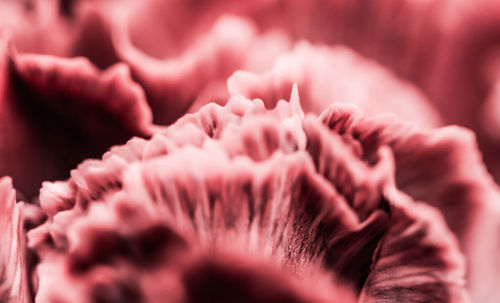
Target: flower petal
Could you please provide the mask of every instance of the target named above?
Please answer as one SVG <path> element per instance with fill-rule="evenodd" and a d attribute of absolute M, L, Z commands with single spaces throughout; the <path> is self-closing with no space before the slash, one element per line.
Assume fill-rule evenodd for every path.
<path fill-rule="evenodd" d="M 15 195 L 15 191 L 12 187 L 12 181 L 9 177 L 0 178 L 0 229 L 2 230 L 1 239 L 2 244 L 0 247 L 0 301 L 5 302 L 17 302 L 24 303 L 30 302 L 29 287 L 27 273 L 25 242 L 23 230 L 22 203 L 16 203 Z"/>
<path fill-rule="evenodd" d="M 193 105 L 198 95 L 222 96 L 226 99 L 227 94 L 225 86 L 215 85 L 224 81 L 226 77 L 239 68 L 252 68 L 255 56 L 251 53 L 258 53 L 261 61 L 270 62 L 277 54 L 276 48 L 285 50 L 288 46 L 287 39 L 282 37 L 272 40 L 266 34 L 261 37 L 257 35 L 257 26 L 249 20 L 234 16 L 224 16 L 217 20 L 208 33 L 196 35 L 192 44 L 178 54 L 171 55 L 161 59 L 155 58 L 146 54 L 144 50 L 134 45 L 128 32 L 127 17 L 123 17 L 122 22 L 117 22 L 112 32 L 114 44 L 120 58 L 130 66 L 135 79 L 144 87 L 148 101 L 154 113 L 154 122 L 160 124 L 171 124 L 186 112 Z M 159 37 L 155 37 L 155 47 L 159 39 L 168 39 L 172 37 L 165 33 L 159 33 Z M 213 100 L 196 100 L 198 104 L 208 103 Z M 282 41 L 283 46 L 276 47 L 275 41 Z M 208 94 L 205 89 L 216 89 Z M 167 51 L 173 49 L 166 47 L 161 50 Z M 270 49 L 264 55 L 262 49 Z M 154 29 L 159 31 L 157 24 Z"/>
<path fill-rule="evenodd" d="M 84 158 L 98 156 L 112 145 L 126 142 L 132 135 L 149 136 L 151 132 L 151 113 L 145 101 L 143 93 L 139 86 L 132 82 L 127 68 L 122 65 L 117 65 L 101 73 L 85 59 L 62 59 L 48 56 L 13 54 L 8 58 L 5 39 L 2 44 L 2 70 L 3 78 L 2 119 L 0 125 L 2 146 L 0 150 L 2 157 L 0 164 L 0 174 L 11 175 L 20 191 L 30 198 L 34 196 L 42 180 L 62 179 L 68 176 L 69 170 Z"/>
<path fill-rule="evenodd" d="M 311 45 L 305 42 L 301 42 L 296 45 L 293 51 L 280 56 L 271 69 L 259 75 L 239 70 L 228 79 L 228 89 L 232 96 L 241 94 L 247 98 L 259 98 L 263 100 L 268 108 L 272 108 L 279 99 L 285 98 L 291 89 L 293 83 L 297 83 L 299 88 L 303 107 L 306 112 L 320 113 L 334 103 L 347 103 L 359 106 L 365 115 L 370 116 L 391 113 L 396 114 L 401 120 L 413 122 L 423 128 L 435 127 L 441 124 L 441 120 L 438 114 L 431 104 L 417 88 L 399 79 L 393 74 L 381 66 L 361 56 L 348 48 L 339 46 L 333 47 Z"/>

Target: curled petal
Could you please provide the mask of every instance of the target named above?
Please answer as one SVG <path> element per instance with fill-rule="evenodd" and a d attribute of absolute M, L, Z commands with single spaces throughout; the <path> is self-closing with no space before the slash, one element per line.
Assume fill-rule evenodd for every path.
<path fill-rule="evenodd" d="M 494 235 L 498 233 L 500 222 L 499 191 L 483 165 L 472 133 L 456 127 L 450 127 L 425 137 L 417 135 L 398 141 L 394 146 L 397 164 L 396 178 L 400 187 L 417 199 L 426 201 L 440 209 L 452 231 L 459 237 L 461 247 L 468 257 L 468 267 L 469 285 L 473 298 L 493 298 L 498 280 L 498 267 L 483 260 L 499 260 L 494 252 L 500 244 L 499 240 L 485 240 L 485 234 Z M 415 147 L 412 152 L 407 149 L 411 146 Z"/>
<path fill-rule="evenodd" d="M 2 75 L 3 87 L 1 137 L 2 142 L 0 168 L 0 174 L 11 175 L 21 191 L 30 199 L 34 196 L 42 180 L 62 179 L 68 176 L 70 169 L 83 159 L 89 157 L 96 157 L 111 146 L 125 142 L 134 135 L 146 137 L 151 134 L 151 113 L 146 103 L 141 88 L 131 80 L 128 69 L 123 65 L 117 65 L 103 72 L 99 71 L 84 59 L 65 59 L 39 55 L 7 54 L 6 42 L 2 41 L 3 54 Z"/>
<path fill-rule="evenodd" d="M 151 114 L 145 103 L 142 91 L 131 79 L 128 68 L 124 65 L 117 65 L 102 73 L 98 70 L 85 59 L 81 58 L 73 59 L 62 59 L 48 56 L 30 55 L 18 55 L 13 58 L 13 75 L 15 83 L 31 92 L 17 92 L 18 95 L 27 95 L 21 102 L 40 104 L 41 103 L 53 111 L 57 110 L 74 114 L 79 110 L 83 111 L 84 117 L 95 123 L 100 122 L 97 117 L 108 115 L 121 124 L 126 131 L 144 135 L 149 133 Z M 102 131 L 108 129 L 99 125 L 92 126 L 90 123 L 83 126 L 88 129 L 98 128 Z M 35 100 L 25 100 L 30 97 Z M 98 110 L 104 112 L 99 114 Z"/>
<path fill-rule="evenodd" d="M 393 168 L 392 159 L 383 158 L 375 165 L 372 168 L 360 159 L 359 150 L 355 149 L 344 143 L 339 135 L 329 132 L 327 128 L 317 121 L 312 119 L 306 119 L 304 122 L 304 128 L 307 138 L 307 149 L 311 156 L 316 166 L 316 170 L 332 183 L 337 190 L 344 196 L 358 215 L 363 220 L 376 209 L 381 198 L 380 188 L 390 178 Z"/>

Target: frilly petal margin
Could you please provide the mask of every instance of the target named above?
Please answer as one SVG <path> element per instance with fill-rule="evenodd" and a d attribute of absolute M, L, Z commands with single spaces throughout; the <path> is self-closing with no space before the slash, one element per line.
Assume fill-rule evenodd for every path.
<path fill-rule="evenodd" d="M 30 199 L 35 196 L 42 180 L 64 179 L 69 175 L 69 171 L 85 158 L 96 157 L 113 145 L 124 143 L 133 136 L 149 137 L 152 132 L 152 116 L 141 88 L 131 80 L 128 68 L 120 63 L 103 72 L 97 69 L 84 58 L 67 59 L 41 55 L 17 54 L 12 47 L 8 49 L 8 39 L 2 38 L 0 42 L 1 94 L 2 94 L 0 132 L 0 175 L 9 175 L 13 177 L 15 187 Z"/>
<path fill-rule="evenodd" d="M 248 302 L 290 300 L 294 302 L 355 301 L 359 294 L 364 301 L 404 298 L 399 290 L 407 286 L 410 298 L 430 301 L 443 299 L 447 302 L 469 302 L 464 287 L 464 260 L 453 235 L 433 208 L 413 201 L 395 188 L 392 152 L 386 145 L 374 148 L 375 157 L 364 157 L 363 142 L 347 138 L 349 127 L 356 123 L 342 108 L 334 107 L 318 119 L 302 114 L 296 87 L 289 102 L 280 100 L 274 110 L 266 109 L 262 101 L 234 97 L 223 107 L 213 104 L 205 106 L 198 112 L 184 117 L 149 140 L 133 139 L 123 146 L 114 148 L 99 160 L 87 160 L 72 172 L 72 177 L 67 182 L 45 183 L 40 196 L 41 207 L 48 215 L 47 222 L 28 232 L 29 246 L 41 257 L 35 271 L 40 282 L 35 287 L 38 301 L 57 300 L 64 302 L 101 298 L 132 298 L 132 302 L 163 300 L 200 302 L 202 295 L 232 303 L 246 293 Z M 213 285 L 214 281 L 233 286 L 239 292 L 229 292 L 202 286 Z M 400 274 L 408 274 L 393 282 L 385 280 L 385 275 Z M 321 299 L 302 299 L 317 294 Z"/>
<path fill-rule="evenodd" d="M 189 254 L 215 255 L 217 263 L 225 259 L 218 254 L 254 255 L 286 268 L 293 276 L 317 278 L 322 273 L 320 261 L 325 252 L 322 239 L 330 233 L 338 233 L 355 226 L 357 218 L 340 196 L 327 183 L 314 173 L 314 168 L 305 152 L 283 156 L 278 152 L 266 161 L 256 163 L 247 157 L 229 158 L 223 150 L 209 143 L 204 149 L 187 146 L 166 156 L 132 164 L 124 172 L 121 189 L 89 204 L 76 204 L 72 209 L 57 213 L 42 227 L 30 233 L 30 244 L 35 246 L 40 253 L 41 261 L 38 271 L 40 279 L 37 300 L 58 300 L 67 301 L 93 294 L 97 277 L 104 271 L 111 277 L 121 276 L 120 281 L 108 280 L 111 289 L 132 283 L 140 296 L 154 302 L 154 294 L 172 291 L 176 284 L 184 262 L 191 263 L 197 259 Z M 233 267 L 227 278 L 226 283 L 236 283 L 241 275 L 245 278 L 238 287 L 248 287 L 260 279 L 252 278 L 258 271 L 267 276 L 265 266 L 241 272 Z M 287 279 L 276 278 L 276 289 L 258 289 L 254 300 L 276 298 L 274 294 L 282 296 L 287 293 L 279 290 Z M 285 297 L 301 302 L 295 292 L 310 292 L 298 285 Z M 71 283 L 62 288 L 54 286 L 65 282 L 58 280 L 62 276 Z M 156 276 L 163 277 L 160 284 L 148 283 Z M 147 230 L 156 230 L 150 243 Z M 45 230 L 49 241 L 36 234 Z M 334 287 L 326 274 L 325 286 Z M 193 281 L 188 278 L 186 287 L 191 289 Z M 240 297 L 227 297 L 228 302 L 233 302 Z M 219 295 L 241 296 L 220 291 Z M 37 243 L 31 242 L 35 238 L 44 240 Z M 197 275 L 205 276 L 203 272 L 188 274 Z M 182 258 L 175 252 L 181 249 Z M 186 296 L 197 296 L 195 292 Z M 326 294 L 324 289 L 318 294 Z"/>
<path fill-rule="evenodd" d="M 0 301 L 7 303 L 11 302 L 30 303 L 29 286 L 26 264 L 26 252 L 25 235 L 23 229 L 23 222 L 22 211 L 23 203 L 17 203 L 15 198 L 16 194 L 12 186 L 12 181 L 9 177 L 0 178 L 0 225 L 2 245 L 0 247 Z"/>
<path fill-rule="evenodd" d="M 415 123 L 423 128 L 432 128 L 442 124 L 441 118 L 430 102 L 417 88 L 409 83 L 399 79 L 391 72 L 375 62 L 363 57 L 347 47 L 340 46 L 330 47 L 322 45 L 312 45 L 303 41 L 296 44 L 293 50 L 279 57 L 274 63 L 272 67 L 262 74 L 256 74 L 246 71 L 237 71 L 228 80 L 228 89 L 231 96 L 240 95 L 250 99 L 259 98 L 263 100 L 267 107 L 272 108 L 278 100 L 287 97 L 293 83 L 297 83 L 301 90 L 301 101 L 305 111 L 320 114 L 333 103 L 349 103 L 360 107 L 366 116 L 371 116 L 390 113 L 396 114 L 399 119 Z"/>

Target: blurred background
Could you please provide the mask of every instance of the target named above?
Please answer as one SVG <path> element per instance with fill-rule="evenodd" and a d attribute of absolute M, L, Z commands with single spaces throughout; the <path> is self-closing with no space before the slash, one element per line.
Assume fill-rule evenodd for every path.
<path fill-rule="evenodd" d="M 392 112 L 423 127 L 457 124 L 473 129 L 488 169 L 498 183 L 500 176 L 500 86 L 500 2 L 493 0 L 319 0 L 315 1 L 297 0 L 218 0 L 0 0 L 0 32 L 10 40 L 10 53 L 47 55 L 66 58 L 85 57 L 99 70 L 105 70 L 120 63 L 126 65 L 134 82 L 139 85 L 152 112 L 153 122 L 159 125 L 168 125 L 187 112 L 195 110 L 209 101 L 224 103 L 230 93 L 237 92 L 263 98 L 267 105 L 283 94 L 288 94 L 292 82 L 298 82 L 304 108 L 308 111 L 319 111 L 332 102 L 348 102 L 357 104 L 367 113 Z M 69 168 L 86 156 L 97 155 L 111 145 L 122 142 L 124 138 L 103 143 L 97 150 L 70 161 Z M 234 72 L 241 69 L 261 76 L 261 83 L 250 74 Z M 333 87 L 327 92 L 316 93 L 319 81 L 322 87 Z M 122 136 L 147 135 L 137 131 Z M 301 63 L 293 68 L 297 57 Z"/>

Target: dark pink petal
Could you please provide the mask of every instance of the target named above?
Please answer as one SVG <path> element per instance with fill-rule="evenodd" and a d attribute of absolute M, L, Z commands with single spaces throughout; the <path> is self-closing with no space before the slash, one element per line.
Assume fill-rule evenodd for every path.
<path fill-rule="evenodd" d="M 84 158 L 98 156 L 112 145 L 126 142 L 132 136 L 149 136 L 151 132 L 151 114 L 140 87 L 131 80 L 127 67 L 122 65 L 117 65 L 103 72 L 99 71 L 84 59 L 64 59 L 47 56 L 17 54 L 9 56 L 6 49 L 6 42 L 2 41 L 2 82 L 3 89 L 2 118 L 0 128 L 2 145 L 1 149 L 0 174 L 11 175 L 21 191 L 30 198 L 35 195 L 41 181 L 65 178 L 73 167 Z"/>
<path fill-rule="evenodd" d="M 423 139 L 417 135 L 405 142 L 401 140 L 395 147 L 397 166 L 396 176 L 401 188 L 409 193 L 417 199 L 429 202 L 441 210 L 451 230 L 455 232 L 459 238 L 462 249 L 469 258 L 468 269 L 469 287 L 473 297 L 481 301 L 486 302 L 495 298 L 498 291 L 495 286 L 498 282 L 498 272 L 499 268 L 496 262 L 499 258 L 495 252 L 500 246 L 500 241 L 488 238 L 498 233 L 500 225 L 500 209 L 499 204 L 500 198 L 498 190 L 482 163 L 472 133 L 456 128 L 449 128 Z M 413 146 L 412 157 L 409 151 L 410 146 Z M 490 259 L 492 263 L 483 261 Z"/>
<path fill-rule="evenodd" d="M 372 166 L 366 164 L 360 157 L 358 146 L 345 144 L 340 136 L 331 132 L 318 121 L 311 119 L 306 119 L 303 123 L 305 132 L 307 137 L 307 149 L 316 166 L 316 170 L 328 180 L 346 199 L 350 205 L 356 212 L 360 219 L 364 220 L 377 209 L 382 198 L 380 190 L 383 185 L 390 180 L 393 170 L 392 158 L 388 155 L 383 156 Z"/>
<path fill-rule="evenodd" d="M 394 119 L 364 119 L 351 108 L 332 108 L 324 113 L 321 118 L 328 127 L 333 130 L 331 135 L 319 128 L 312 128 L 313 124 L 306 128 L 306 133 L 311 134 L 315 131 L 317 144 L 311 144 L 312 155 L 318 154 L 326 167 L 319 171 L 326 171 L 333 183 L 344 179 L 345 183 L 337 187 L 350 189 L 349 185 L 353 186 L 352 191 L 359 199 L 347 199 L 357 201 L 359 206 L 353 205 L 359 215 L 375 207 L 387 211 L 388 221 L 382 221 L 378 218 L 379 224 L 373 224 L 375 218 L 367 219 L 369 227 L 365 232 L 361 231 L 357 236 L 369 243 L 369 239 L 377 233 L 381 234 L 381 240 L 376 242 L 377 250 L 371 254 L 373 263 L 363 289 L 361 297 L 361 302 L 392 302 L 399 301 L 468 302 L 468 295 L 464 288 L 465 261 L 460 251 L 455 237 L 448 229 L 445 222 L 436 209 L 413 201 L 396 190 L 391 179 L 394 167 L 397 173 L 401 168 L 397 148 L 394 151 L 396 158 L 395 168 L 390 156 L 391 152 L 384 144 L 388 143 L 381 138 L 398 140 L 412 128 L 400 125 L 394 126 Z M 354 139 L 361 145 L 358 161 L 364 158 L 370 165 L 362 169 L 358 163 L 357 174 L 354 165 L 345 165 L 340 171 L 337 167 L 342 167 L 342 162 L 338 160 L 326 161 L 328 154 L 333 154 L 336 149 L 326 147 L 333 142 L 338 133 L 342 134 L 347 143 Z M 331 159 L 343 159 L 350 164 L 356 162 L 344 156 Z M 429 130 L 428 136 L 438 132 Z M 422 168 L 423 163 L 414 168 Z M 414 145 L 411 154 L 416 152 Z M 363 259 L 356 255 L 358 261 Z M 348 256 L 355 255 L 352 251 Z M 364 251 L 358 248 L 358 252 Z"/>
<path fill-rule="evenodd" d="M 490 93 L 482 105 L 478 114 L 478 129 L 476 129 L 476 134 L 478 137 L 479 145 L 485 162 L 489 171 L 493 176 L 497 184 L 500 177 L 500 160 L 497 156 L 500 152 L 500 79 L 491 82 L 493 82 Z M 499 69 L 496 66 L 494 68 Z"/>
<path fill-rule="evenodd" d="M 463 278 L 465 270 L 464 258 L 459 251 L 455 237 L 448 229 L 443 219 L 437 210 L 422 203 L 411 202 L 398 194 L 392 193 L 385 193 L 391 198 L 389 228 L 379 244 L 372 265 L 359 302 L 396 302 L 400 301 L 415 302 L 469 302 L 468 295 L 464 288 L 465 282 Z"/>
<path fill-rule="evenodd" d="M 244 303 L 257 302 L 267 303 L 330 302 L 334 300 L 341 302 L 356 302 L 354 295 L 346 288 L 338 287 L 338 288 L 304 282 L 299 282 L 275 269 L 272 265 L 261 262 L 256 262 L 247 257 L 228 257 L 213 259 L 203 259 L 196 262 L 187 269 L 183 276 L 188 302 L 194 303 L 211 302 L 240 302 Z"/>
<path fill-rule="evenodd" d="M 74 57 L 83 56 L 89 59 L 93 64 L 102 69 L 108 68 L 119 61 L 117 53 L 112 43 L 110 18 L 116 9 L 111 5 L 116 1 L 103 1 L 100 6 L 96 1 L 81 1 L 80 5 L 76 7 L 75 18 L 71 21 L 75 24 L 72 28 L 74 32 L 72 36 L 71 45 L 69 50 L 67 56 Z"/>
<path fill-rule="evenodd" d="M 395 193 L 392 178 L 394 167 L 391 151 L 386 147 L 378 148 L 376 158 L 369 161 L 368 165 L 362 161 L 362 155 L 352 151 L 342 150 L 337 142 L 342 142 L 341 136 L 315 125 L 313 120 L 305 120 L 304 125 L 308 140 L 308 148 L 316 164 L 318 172 L 322 173 L 343 195 L 361 219 L 367 219 L 357 232 L 346 233 L 343 237 L 333 239 L 331 248 L 333 264 L 341 268 L 340 272 L 363 285 L 371 294 L 362 294 L 362 300 L 373 301 L 384 300 L 388 302 L 413 299 L 435 301 L 442 298 L 444 302 L 467 302 L 468 296 L 464 289 L 465 263 L 453 236 L 435 210 L 429 207 L 421 215 L 418 204 Z M 390 254 L 396 251 L 393 245 L 387 239 L 393 237 L 397 238 L 398 243 L 404 242 L 405 251 L 397 251 L 405 256 L 393 266 L 385 267 L 378 272 L 376 259 L 384 257 L 383 253 Z M 417 237 L 402 238 L 402 226 L 412 231 L 422 225 L 426 228 L 417 232 L 423 239 L 432 238 L 437 243 L 430 243 Z M 398 211 L 404 206 L 407 211 L 420 215 L 413 221 L 400 224 Z M 331 109 L 329 125 L 335 129 L 334 119 L 341 123 L 345 123 L 345 116 L 337 109 Z M 370 268 L 368 278 L 362 275 L 363 270 L 368 274 L 367 268 Z M 432 280 L 432 287 L 428 288 L 429 274 Z M 396 276 L 393 282 L 387 282 L 392 276 Z M 438 236 L 433 235 L 434 229 L 439 231 Z M 359 276 L 355 279 L 353 272 L 357 272 Z M 343 113 L 348 114 L 350 109 L 346 109 Z M 429 220 L 425 223 L 420 223 L 421 220 Z M 426 262 L 421 262 L 422 258 L 426 258 Z M 444 263 L 443 268 L 437 265 Z M 430 288 L 434 292 L 427 292 Z"/>

